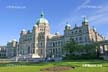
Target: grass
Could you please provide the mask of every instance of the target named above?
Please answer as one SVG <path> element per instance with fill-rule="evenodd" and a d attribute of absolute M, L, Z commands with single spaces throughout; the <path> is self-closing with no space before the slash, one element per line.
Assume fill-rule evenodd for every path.
<path fill-rule="evenodd" d="M 72 70 L 62 71 L 60 72 L 108 72 L 108 61 L 98 60 L 73 60 L 71 61 L 65 61 L 59 62 L 45 63 L 38 63 L 40 64 L 34 63 L 28 63 L 24 62 L 18 63 L 6 63 L 2 64 L 1 62 L 0 67 L 0 72 L 43 72 L 41 71 L 40 70 L 40 69 L 49 67 L 58 66 L 73 66 L 76 68 Z M 94 67 L 84 67 L 81 65 L 85 65 L 83 64 L 97 65 L 102 65 L 102 67 L 96 67 L 98 66 Z"/>

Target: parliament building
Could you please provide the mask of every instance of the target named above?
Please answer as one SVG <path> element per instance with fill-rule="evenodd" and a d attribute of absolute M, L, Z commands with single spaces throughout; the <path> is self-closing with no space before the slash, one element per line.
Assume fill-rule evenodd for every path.
<path fill-rule="evenodd" d="M 62 35 L 58 33 L 60 32 L 54 33 L 56 34 L 51 34 L 50 31 L 50 26 L 49 26 L 50 24 L 46 18 L 45 19 L 44 13 L 41 13 L 40 17 L 37 21 L 35 25 L 33 26 L 32 30 L 27 30 L 23 29 L 20 34 L 20 37 L 18 42 L 15 40 L 9 41 L 7 44 L 7 57 L 10 57 L 19 56 L 23 58 L 25 57 L 26 58 L 38 58 L 55 57 L 61 57 L 63 55 L 62 46 L 67 42 L 73 39 L 75 41 L 79 43 L 80 44 L 84 44 L 82 45 L 88 44 L 95 43 L 93 42 L 99 41 L 103 41 L 104 39 L 104 37 L 97 32 L 95 28 L 91 28 L 89 25 L 89 24 L 88 20 L 84 17 L 81 23 L 83 24 L 80 26 L 75 25 L 74 27 L 72 26 L 68 23 L 66 25 L 64 29 L 64 34 Z"/>

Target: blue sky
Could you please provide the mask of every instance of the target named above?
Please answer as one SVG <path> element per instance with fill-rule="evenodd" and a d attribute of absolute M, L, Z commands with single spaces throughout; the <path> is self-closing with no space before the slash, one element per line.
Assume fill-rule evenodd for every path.
<path fill-rule="evenodd" d="M 63 33 L 63 31 L 66 24 L 66 22 L 70 23 L 73 28 L 76 23 L 79 27 L 80 26 L 82 21 L 82 17 L 85 16 L 88 18 L 89 22 L 89 24 L 91 27 L 94 26 L 98 32 L 106 37 L 108 37 L 108 4 L 107 6 L 108 0 L 0 0 L 0 45 L 6 45 L 7 41 L 9 41 L 13 39 L 19 39 L 20 31 L 23 29 L 31 30 L 33 26 L 36 22 L 37 20 L 40 16 L 41 11 L 43 11 L 45 14 L 45 16 L 48 20 L 50 24 L 51 29 L 51 33 L 60 32 L 62 35 Z"/>

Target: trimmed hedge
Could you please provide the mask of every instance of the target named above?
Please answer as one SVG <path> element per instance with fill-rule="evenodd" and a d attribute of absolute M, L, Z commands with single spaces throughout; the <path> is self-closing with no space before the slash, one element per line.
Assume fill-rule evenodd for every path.
<path fill-rule="evenodd" d="M 67 60 L 74 60 L 87 59 L 99 59 L 101 58 L 97 58 L 96 54 L 87 54 L 77 55 L 71 54 L 73 55 L 65 55 L 67 56 L 62 59 Z"/>

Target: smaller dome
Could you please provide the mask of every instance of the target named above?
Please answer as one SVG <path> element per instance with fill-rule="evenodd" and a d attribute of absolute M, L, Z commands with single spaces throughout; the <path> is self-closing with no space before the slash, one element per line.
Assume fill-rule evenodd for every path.
<path fill-rule="evenodd" d="M 71 27 L 71 26 L 67 21 L 66 26 L 67 27 Z"/>
<path fill-rule="evenodd" d="M 26 32 L 26 29 L 22 29 L 22 32 Z"/>
<path fill-rule="evenodd" d="M 27 30 L 23 29 L 21 31 L 21 35 L 23 35 L 27 34 Z"/>
<path fill-rule="evenodd" d="M 71 29 L 71 25 L 68 23 L 66 23 L 65 29 L 69 29 L 70 30 Z"/>
<path fill-rule="evenodd" d="M 18 41 L 15 39 L 11 40 L 14 41 Z"/>
<path fill-rule="evenodd" d="M 33 27 L 37 27 L 36 23 Z"/>
<path fill-rule="evenodd" d="M 96 29 L 93 25 L 93 30 L 97 31 L 96 30 Z"/>
<path fill-rule="evenodd" d="M 96 31 L 96 28 L 93 29 Z"/>
<path fill-rule="evenodd" d="M 33 29 L 37 29 L 35 28 L 39 27 L 35 24 L 33 27 Z"/>
<path fill-rule="evenodd" d="M 69 24 L 65 25 L 68 27 L 71 27 L 71 25 Z"/>
<path fill-rule="evenodd" d="M 55 35 L 60 35 L 60 33 L 58 32 L 56 32 Z"/>
<path fill-rule="evenodd" d="M 9 43 L 13 42 L 11 41 L 11 40 L 7 42 Z"/>
<path fill-rule="evenodd" d="M 83 22 L 88 22 L 87 18 L 85 17 L 83 17 Z"/>

